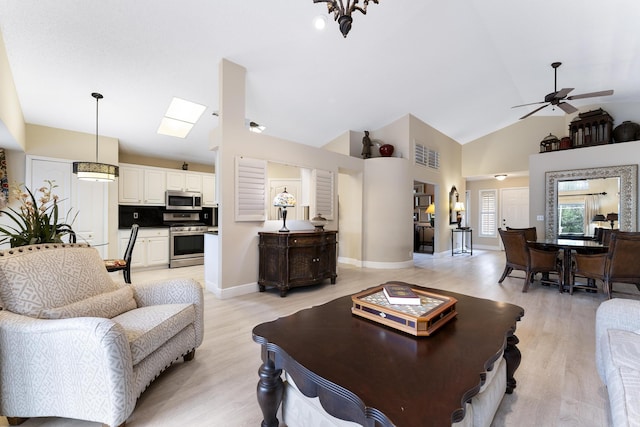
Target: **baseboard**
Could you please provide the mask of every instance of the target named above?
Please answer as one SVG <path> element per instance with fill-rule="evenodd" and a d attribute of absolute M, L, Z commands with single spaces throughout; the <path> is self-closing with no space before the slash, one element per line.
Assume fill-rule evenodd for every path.
<path fill-rule="evenodd" d="M 353 265 L 353 266 L 361 268 L 363 266 L 363 262 L 361 260 L 350 258 L 342 257 L 338 257 L 338 263 L 341 264 L 346 264 Z"/>
<path fill-rule="evenodd" d="M 227 299 L 243 295 L 254 293 L 259 291 L 257 282 L 235 286 L 230 288 L 221 288 L 212 282 L 206 280 L 205 285 L 207 290 L 215 295 L 219 299 Z"/>
<path fill-rule="evenodd" d="M 377 269 L 395 269 L 410 268 L 414 267 L 414 263 L 413 259 L 405 261 L 397 262 L 383 262 L 363 261 L 363 267 Z"/>

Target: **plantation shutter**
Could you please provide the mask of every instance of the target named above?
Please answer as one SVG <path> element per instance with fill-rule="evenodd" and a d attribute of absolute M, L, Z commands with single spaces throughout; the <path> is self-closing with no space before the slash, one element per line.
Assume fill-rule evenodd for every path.
<path fill-rule="evenodd" d="M 479 192 L 480 206 L 480 213 L 479 236 L 486 237 L 497 237 L 497 190 L 482 190 Z"/>
<path fill-rule="evenodd" d="M 235 221 L 266 221 L 267 171 L 267 162 L 263 160 L 252 159 L 241 157 L 236 157 L 235 172 Z"/>
<path fill-rule="evenodd" d="M 313 170 L 313 180 L 315 184 L 315 215 L 320 214 L 328 220 L 334 220 L 334 176 L 333 172 L 320 170 Z"/>

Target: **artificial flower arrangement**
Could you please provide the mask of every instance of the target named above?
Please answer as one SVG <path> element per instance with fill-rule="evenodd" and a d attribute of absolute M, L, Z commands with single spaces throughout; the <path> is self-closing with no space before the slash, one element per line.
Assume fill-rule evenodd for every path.
<path fill-rule="evenodd" d="M 9 242 L 11 247 L 17 247 L 27 245 L 43 243 L 62 243 L 62 236 L 75 234 L 71 226 L 75 219 L 76 214 L 70 223 L 67 221 L 71 211 L 67 212 L 64 222 L 59 223 L 59 197 L 52 192 L 57 186 L 54 181 L 46 180 L 47 186 L 40 187 L 36 192 L 42 194 L 37 200 L 32 191 L 22 184 L 13 184 L 11 190 L 11 198 L 20 201 L 19 209 L 8 207 L 0 211 L 7 216 L 14 222 L 15 226 L 4 225 L 0 226 L 0 235 L 4 235 L 0 243 Z"/>

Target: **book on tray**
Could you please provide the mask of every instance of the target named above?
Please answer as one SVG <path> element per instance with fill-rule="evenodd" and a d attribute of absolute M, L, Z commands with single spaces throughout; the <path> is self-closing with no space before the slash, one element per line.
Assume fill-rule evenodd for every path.
<path fill-rule="evenodd" d="M 419 296 L 411 290 L 409 286 L 397 284 L 385 284 L 383 287 L 383 291 L 386 297 L 390 304 L 407 305 L 421 305 L 421 301 Z"/>

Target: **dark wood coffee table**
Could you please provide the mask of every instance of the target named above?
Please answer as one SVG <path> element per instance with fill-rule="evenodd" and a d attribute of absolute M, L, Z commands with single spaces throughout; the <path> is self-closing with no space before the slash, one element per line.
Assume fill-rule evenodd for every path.
<path fill-rule="evenodd" d="M 352 301 L 349 295 L 253 328 L 253 339 L 262 346 L 262 364 L 259 370 L 257 397 L 264 416 L 262 427 L 276 427 L 280 424 L 276 416 L 283 394 L 282 370 L 288 371 L 303 394 L 309 397 L 319 396 L 324 409 L 331 415 L 367 426 L 394 426 L 407 427 L 444 426 L 464 419 L 464 403 L 478 393 L 486 375 L 503 352 L 507 363 L 507 394 L 517 386 L 513 374 L 519 365 L 521 355 L 516 346 L 518 339 L 514 334 L 517 322 L 524 314 L 523 307 L 435 289 L 423 288 L 427 291 L 453 297 L 458 300 L 456 308 L 459 314 L 430 337 L 416 337 L 351 314 Z"/>

